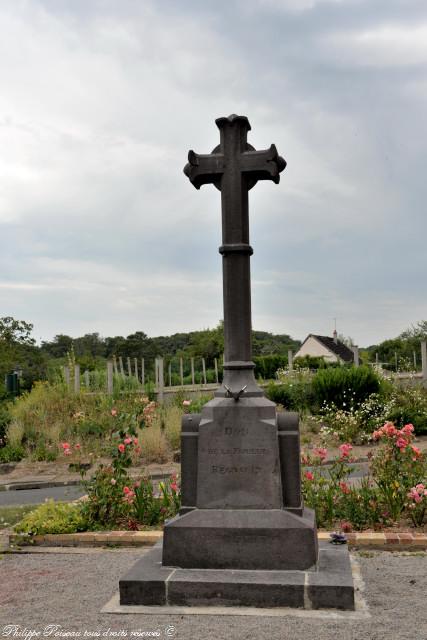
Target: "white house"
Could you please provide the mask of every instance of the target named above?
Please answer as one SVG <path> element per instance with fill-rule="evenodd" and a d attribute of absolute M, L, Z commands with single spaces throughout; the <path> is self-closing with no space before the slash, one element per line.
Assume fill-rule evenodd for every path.
<path fill-rule="evenodd" d="M 352 350 L 344 344 L 338 340 L 336 331 L 333 332 L 333 337 L 310 334 L 306 338 L 299 349 L 294 356 L 294 358 L 307 356 L 318 357 L 322 357 L 329 362 L 350 363 L 354 362 L 354 354 Z"/>

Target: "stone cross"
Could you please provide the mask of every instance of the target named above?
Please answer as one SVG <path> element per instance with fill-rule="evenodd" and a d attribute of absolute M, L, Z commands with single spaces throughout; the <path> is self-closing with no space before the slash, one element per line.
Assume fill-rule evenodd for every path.
<path fill-rule="evenodd" d="M 222 213 L 222 245 L 219 250 L 223 257 L 224 340 L 224 386 L 214 395 L 234 397 L 237 401 L 243 392 L 246 397 L 262 395 L 261 390 L 257 387 L 253 374 L 254 365 L 251 359 L 251 304 L 250 281 L 250 256 L 253 252 L 249 241 L 248 192 L 259 180 L 271 180 L 277 184 L 280 180 L 280 173 L 286 166 L 285 160 L 279 156 L 274 143 L 269 149 L 257 151 L 247 141 L 247 133 L 251 128 L 247 117 L 233 114 L 228 117 L 217 118 L 216 123 L 220 131 L 220 143 L 211 154 L 198 154 L 190 150 L 184 172 L 198 190 L 202 185 L 212 183 L 221 191 Z"/>

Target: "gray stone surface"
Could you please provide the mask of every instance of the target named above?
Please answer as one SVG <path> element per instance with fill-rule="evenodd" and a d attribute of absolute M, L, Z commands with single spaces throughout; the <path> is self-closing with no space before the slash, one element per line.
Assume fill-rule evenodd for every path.
<path fill-rule="evenodd" d="M 317 558 L 317 537 L 313 510 L 306 509 L 302 518 L 283 510 L 215 510 L 211 509 L 201 510 L 196 509 L 168 523 L 164 528 L 163 565 L 186 568 L 277 570 L 303 570 L 315 565 Z"/>
<path fill-rule="evenodd" d="M 198 429 L 201 418 L 201 414 L 185 414 L 182 419 L 181 446 L 181 505 L 182 503 L 181 513 L 185 513 L 190 508 L 194 508 L 197 500 L 197 477 L 198 455 Z"/>
<path fill-rule="evenodd" d="M 149 605 L 167 605 L 166 588 L 167 581 L 175 569 L 167 567 L 163 567 L 161 562 L 162 556 L 162 549 L 161 545 L 156 545 L 137 562 L 119 582 L 120 600 L 122 604 L 138 604 L 143 603 Z"/>
<path fill-rule="evenodd" d="M 353 581 L 347 546 L 331 547 L 330 543 L 322 543 L 319 554 L 319 564 L 306 571 L 278 570 L 259 570 L 176 569 L 160 564 L 160 548 L 156 547 L 134 566 L 120 581 L 120 604 L 125 605 L 144 605 L 229 606 L 332 608 L 347 610 L 354 610 L 354 596 Z M 230 557 L 234 559 L 234 549 L 230 549 Z"/>
<path fill-rule="evenodd" d="M 277 423 L 282 486 L 283 508 L 293 510 L 291 511 L 301 516 L 303 512 L 303 504 L 301 488 L 300 447 L 299 418 L 298 413 L 294 412 L 285 412 L 277 414 Z"/>
<path fill-rule="evenodd" d="M 203 408 L 199 430 L 197 507 L 201 509 L 250 509 L 279 509 L 282 504 L 280 471 L 275 404 L 265 398 L 244 398 L 237 402 L 232 399 L 216 398 Z"/>

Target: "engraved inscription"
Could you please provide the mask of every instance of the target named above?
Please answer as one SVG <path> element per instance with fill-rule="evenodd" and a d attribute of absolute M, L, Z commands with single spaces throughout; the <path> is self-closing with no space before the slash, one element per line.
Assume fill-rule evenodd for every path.
<path fill-rule="evenodd" d="M 254 465 L 234 465 L 230 466 L 216 465 L 211 465 L 211 473 L 215 474 L 217 473 L 223 475 L 228 474 L 245 473 L 249 473 L 255 475 L 261 472 L 261 467 Z"/>
<path fill-rule="evenodd" d="M 207 451 L 209 455 L 266 455 L 269 451 L 265 448 L 247 448 L 234 447 L 230 448 L 209 448 Z"/>
<path fill-rule="evenodd" d="M 225 427 L 224 430 L 224 434 L 230 436 L 237 436 L 235 435 L 242 436 L 247 436 L 249 433 L 249 429 L 246 427 Z"/>

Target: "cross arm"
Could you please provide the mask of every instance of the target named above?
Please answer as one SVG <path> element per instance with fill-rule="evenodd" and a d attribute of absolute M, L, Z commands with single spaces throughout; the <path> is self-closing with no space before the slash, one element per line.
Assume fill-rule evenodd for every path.
<path fill-rule="evenodd" d="M 191 150 L 190 149 L 188 156 L 188 162 L 184 168 L 184 173 L 189 179 L 195 188 L 199 189 L 204 184 L 215 183 L 220 179 L 225 169 L 224 162 L 224 157 L 222 153 L 202 154 L 198 154 Z"/>
<path fill-rule="evenodd" d="M 246 151 L 241 154 L 241 170 L 245 173 L 249 173 L 251 180 L 271 180 L 277 184 L 280 180 L 280 172 L 284 170 L 286 166 L 286 161 L 278 154 L 276 146 L 273 143 L 268 150 L 250 150 Z"/>

